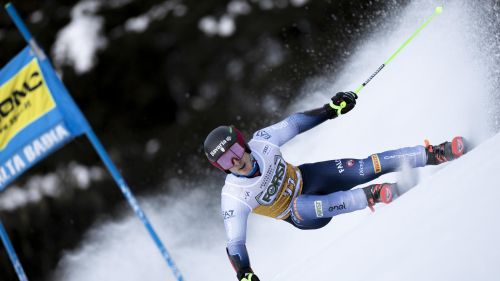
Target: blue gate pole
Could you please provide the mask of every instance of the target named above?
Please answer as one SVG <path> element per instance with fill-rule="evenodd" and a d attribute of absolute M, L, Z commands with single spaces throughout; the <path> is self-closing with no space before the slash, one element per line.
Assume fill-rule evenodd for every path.
<path fill-rule="evenodd" d="M 6 9 L 9 15 L 25 40 L 31 47 L 32 49 L 40 60 L 45 60 L 46 56 L 32 36 L 26 26 L 17 12 L 13 5 L 10 2 L 5 5 L 5 9 Z"/>
<path fill-rule="evenodd" d="M 105 150 L 97 137 L 89 125 L 87 125 L 86 135 L 89 140 L 109 171 L 135 213 L 144 225 L 159 250 L 178 281 L 184 281 L 183 277 L 154 229 L 145 214 L 140 207 L 137 201 L 123 178 Z M 5 7 L 9 15 L 12 19 L 24 38 L 30 45 L 37 55 L 40 60 L 47 58 L 44 53 L 33 38 L 26 26 L 11 3 L 7 3 Z M 88 123 L 84 116 L 80 113 L 81 117 L 85 123 Z"/>
<path fill-rule="evenodd" d="M 7 233 L 1 221 L 0 222 L 0 236 L 3 243 L 7 251 L 8 255 L 20 281 L 28 281 L 27 277 L 20 262 L 12 245 L 10 241 Z"/>
<path fill-rule="evenodd" d="M 145 227 L 156 244 L 162 255 L 173 272 L 178 281 L 182 281 L 184 280 L 180 272 L 163 244 L 153 228 L 144 212 L 143 212 L 128 186 L 98 139 L 90 127 L 86 134 L 89 140 L 102 160 L 116 182 L 132 208 Z"/>

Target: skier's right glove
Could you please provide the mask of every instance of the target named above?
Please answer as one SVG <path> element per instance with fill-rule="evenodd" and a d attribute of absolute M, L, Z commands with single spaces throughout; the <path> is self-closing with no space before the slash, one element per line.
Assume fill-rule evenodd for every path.
<path fill-rule="evenodd" d="M 243 268 L 239 270 L 237 274 L 237 277 L 239 281 L 260 281 L 260 280 L 253 272 L 250 268 Z"/>
<path fill-rule="evenodd" d="M 350 91 L 348 92 L 340 92 L 336 93 L 336 95 L 331 98 L 332 101 L 328 104 L 331 109 L 335 111 L 334 116 L 334 118 L 346 113 L 353 109 L 356 104 L 356 100 L 358 97 L 355 92 Z"/>

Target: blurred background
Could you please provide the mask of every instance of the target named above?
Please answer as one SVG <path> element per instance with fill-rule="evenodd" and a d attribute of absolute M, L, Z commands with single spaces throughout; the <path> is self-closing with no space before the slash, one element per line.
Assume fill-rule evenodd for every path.
<path fill-rule="evenodd" d="M 49 56 L 60 76 L 136 195 L 149 197 L 166 196 L 178 189 L 208 188 L 214 191 L 211 203 L 218 205 L 216 191 L 225 176 L 208 165 L 202 152 L 202 143 L 206 134 L 219 124 L 235 124 L 248 136 L 256 129 L 278 121 L 286 115 L 289 107 L 307 98 L 314 90 L 314 83 L 308 83 L 317 77 L 328 77 L 327 84 L 335 83 L 336 76 L 358 48 L 362 40 L 376 30 L 392 31 L 396 22 L 390 20 L 411 2 L 403 0 L 368 0 L 358 1 L 336 0 L 315 1 L 309 0 L 204 0 L 89 0 L 73 1 L 51 0 L 23 0 L 12 2 L 39 43 Z M 74 250 L 92 226 L 100 222 L 118 219 L 130 214 L 125 200 L 86 139 L 80 137 L 33 168 L 0 194 L 0 215 L 30 280 L 54 280 L 55 269 L 66 252 Z M 24 47 L 25 43 L 4 10 L 0 14 L 0 65 L 4 65 Z M 18 280 L 3 248 L 0 253 L 0 280 Z M 498 1 L 486 1 L 477 7 L 486 11 L 496 10 L 483 24 L 499 27 Z M 492 127 L 499 127 L 498 116 L 496 112 L 490 121 Z M 498 32 L 489 40 L 500 42 Z M 354 77 L 360 83 L 367 77 Z M 327 99 L 309 107 L 321 106 Z M 181 184 L 175 179 L 190 179 Z M 387 57 L 378 57 L 379 65 Z M 332 95 L 337 91 L 353 89 L 332 89 Z"/>

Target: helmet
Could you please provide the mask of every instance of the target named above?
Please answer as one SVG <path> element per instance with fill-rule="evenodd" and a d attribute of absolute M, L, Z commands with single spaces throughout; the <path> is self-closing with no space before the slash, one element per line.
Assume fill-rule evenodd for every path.
<path fill-rule="evenodd" d="M 244 152 L 250 153 L 251 151 L 245 141 L 241 132 L 233 126 L 219 126 L 209 133 L 204 142 L 204 151 L 210 163 L 216 167 L 228 173 L 230 168 L 233 166 L 232 159 L 235 158 L 242 159 Z"/>

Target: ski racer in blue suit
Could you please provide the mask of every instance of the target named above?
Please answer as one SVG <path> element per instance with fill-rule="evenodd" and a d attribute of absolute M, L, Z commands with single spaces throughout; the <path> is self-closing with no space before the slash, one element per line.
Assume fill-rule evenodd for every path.
<path fill-rule="evenodd" d="M 239 281 L 255 281 L 259 279 L 251 268 L 249 256 L 245 245 L 247 221 L 250 212 L 285 221 L 300 229 L 315 229 L 323 227 L 336 215 L 364 209 L 380 202 L 389 203 L 400 194 L 396 183 L 373 184 L 362 188 L 351 189 L 356 186 L 370 181 L 386 173 L 397 171 L 404 165 L 415 168 L 443 163 L 458 158 L 466 152 L 463 137 L 456 137 L 451 141 L 434 146 L 426 142 L 425 146 L 419 145 L 373 154 L 363 159 L 338 159 L 295 166 L 285 161 L 279 147 L 295 136 L 316 126 L 327 120 L 335 118 L 352 110 L 356 104 L 357 95 L 352 92 L 339 92 L 331 98 L 331 102 L 317 109 L 293 114 L 276 124 L 256 131 L 250 141 L 246 142 L 240 131 L 233 126 L 221 126 L 210 132 L 204 143 L 205 153 L 211 164 L 228 173 L 221 194 L 221 206 L 227 238 L 227 246 L 226 251 Z"/>

